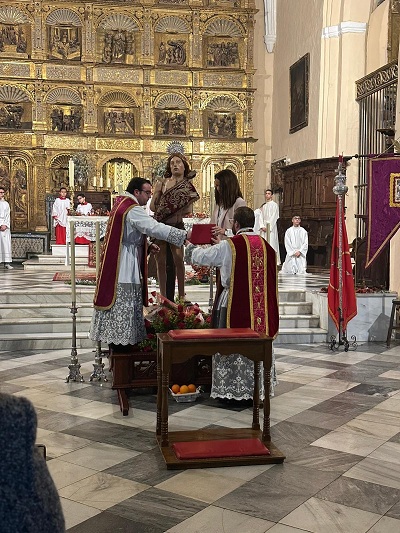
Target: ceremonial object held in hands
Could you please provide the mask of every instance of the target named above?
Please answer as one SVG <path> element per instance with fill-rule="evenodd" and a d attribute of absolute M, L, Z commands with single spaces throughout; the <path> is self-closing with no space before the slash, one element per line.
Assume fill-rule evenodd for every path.
<path fill-rule="evenodd" d="M 192 244 L 199 245 L 212 244 L 212 235 L 211 230 L 216 225 L 212 224 L 193 224 L 191 236 L 190 241 Z"/>

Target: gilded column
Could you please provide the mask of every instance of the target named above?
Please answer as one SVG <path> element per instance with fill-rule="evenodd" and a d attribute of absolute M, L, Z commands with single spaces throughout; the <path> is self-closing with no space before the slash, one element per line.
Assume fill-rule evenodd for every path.
<path fill-rule="evenodd" d="M 202 67 L 202 56 L 201 43 L 202 41 L 200 33 L 200 19 L 198 11 L 194 11 L 192 21 L 192 33 L 193 31 L 192 40 L 192 66 L 200 68 Z"/>
<path fill-rule="evenodd" d="M 33 211 L 34 209 L 34 218 L 33 222 L 35 231 L 48 231 L 45 208 L 46 188 L 46 170 L 45 166 L 46 158 L 45 150 L 41 147 L 36 149 L 34 153 L 34 184 L 33 189 L 35 191 Z M 43 145 L 43 136 L 37 136 L 37 142 Z"/>
<path fill-rule="evenodd" d="M 95 62 L 96 47 L 95 38 L 95 34 L 93 26 L 93 8 L 92 4 L 88 4 L 86 3 L 84 7 L 79 8 L 79 12 L 84 15 L 83 27 L 82 36 L 83 41 L 82 44 L 82 62 Z"/>
<path fill-rule="evenodd" d="M 42 3 L 38 1 L 31 5 L 27 7 L 33 14 L 32 42 L 32 59 L 46 59 L 46 48 L 45 43 L 46 31 L 45 22 L 42 15 Z"/>

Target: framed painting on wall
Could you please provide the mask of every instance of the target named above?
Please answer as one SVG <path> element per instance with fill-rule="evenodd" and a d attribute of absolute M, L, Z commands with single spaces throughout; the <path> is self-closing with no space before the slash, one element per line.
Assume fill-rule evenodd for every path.
<path fill-rule="evenodd" d="M 290 67 L 290 126 L 289 133 L 292 134 L 308 125 L 309 103 L 309 67 L 310 55 L 307 53 Z"/>

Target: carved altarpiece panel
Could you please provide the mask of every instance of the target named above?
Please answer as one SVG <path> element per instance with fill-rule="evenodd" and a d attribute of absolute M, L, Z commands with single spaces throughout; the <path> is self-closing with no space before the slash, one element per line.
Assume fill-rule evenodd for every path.
<path fill-rule="evenodd" d="M 11 217 L 11 227 L 12 231 L 20 231 L 28 229 L 29 225 L 28 192 L 28 169 L 26 161 L 19 157 L 12 158 L 4 156 L 0 156 L 0 186 L 4 187 L 6 191 L 6 200 L 10 203 Z"/>
<path fill-rule="evenodd" d="M 59 26 L 48 26 L 48 43 L 49 57 L 50 59 L 71 60 L 75 60 L 79 61 L 81 58 L 81 27 L 61 25 Z"/>
<path fill-rule="evenodd" d="M 155 41 L 156 59 L 158 65 L 163 65 L 176 67 L 177 66 L 186 66 L 187 64 L 188 36 L 183 34 L 179 35 L 164 34 L 160 33 L 156 35 Z"/>
<path fill-rule="evenodd" d="M 211 138 L 237 138 L 237 122 L 236 113 L 231 112 L 217 111 L 208 111 L 207 117 L 207 136 Z"/>
<path fill-rule="evenodd" d="M 229 39 L 225 37 L 213 37 L 209 36 L 204 44 L 205 53 L 204 55 L 206 59 L 205 64 L 206 68 L 240 68 L 239 47 L 238 39 Z"/>
<path fill-rule="evenodd" d="M 48 119 L 49 129 L 54 132 L 66 132 L 70 133 L 73 132 L 77 133 L 82 131 L 83 125 L 83 110 L 82 106 L 63 104 L 59 104 L 50 107 Z"/>
<path fill-rule="evenodd" d="M 1 22 L 1 12 L 0 15 L 0 57 L 27 58 L 30 52 L 30 28 L 28 24 L 7 24 Z"/>
<path fill-rule="evenodd" d="M 100 108 L 100 122 L 102 125 L 103 132 L 106 134 L 126 134 L 135 135 L 135 124 L 137 121 L 135 117 L 137 110 L 128 107 L 126 108 Z"/>
<path fill-rule="evenodd" d="M 166 135 L 181 136 L 186 135 L 186 128 L 187 120 L 186 113 L 180 110 L 155 110 L 156 135 Z"/>

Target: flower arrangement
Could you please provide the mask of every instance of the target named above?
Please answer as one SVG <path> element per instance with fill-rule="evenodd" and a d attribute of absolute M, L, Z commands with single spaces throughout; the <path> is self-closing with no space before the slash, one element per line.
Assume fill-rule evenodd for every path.
<path fill-rule="evenodd" d="M 151 292 L 152 298 L 149 299 L 149 303 L 153 304 L 145 320 L 145 324 L 147 332 L 147 338 L 138 345 L 144 352 L 155 351 L 157 347 L 157 333 L 167 332 L 173 329 L 203 329 L 211 327 L 211 315 L 202 311 L 197 304 L 187 306 L 182 303 L 176 304 L 159 295 L 155 292 Z"/>
<path fill-rule="evenodd" d="M 192 265 L 192 270 L 186 271 L 185 276 L 185 284 L 193 285 L 197 285 L 201 283 L 208 283 L 210 276 L 210 268 L 205 266 Z"/>

